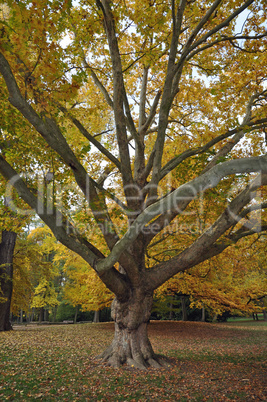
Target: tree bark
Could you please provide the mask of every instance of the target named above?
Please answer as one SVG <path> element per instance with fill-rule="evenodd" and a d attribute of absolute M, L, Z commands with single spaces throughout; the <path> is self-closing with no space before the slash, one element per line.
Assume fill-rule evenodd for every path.
<path fill-rule="evenodd" d="M 182 321 L 187 321 L 187 313 L 186 309 L 185 296 L 183 295 L 179 298 L 181 298 L 181 302 L 182 314 Z"/>
<path fill-rule="evenodd" d="M 205 322 L 205 317 L 206 319 L 205 314 L 205 308 L 203 305 L 202 310 L 202 314 L 201 321 L 204 322 Z"/>
<path fill-rule="evenodd" d="M 111 315 L 115 322 L 115 333 L 113 341 L 109 347 L 98 357 L 114 367 L 119 367 L 125 363 L 129 366 L 140 369 L 146 369 L 149 367 L 159 368 L 168 365 L 167 361 L 156 355 L 153 350 L 147 334 L 147 327 L 151 312 L 153 300 L 152 294 L 143 294 L 140 289 L 132 290 L 128 301 L 120 302 L 117 298 L 113 301 L 111 309 Z"/>
<path fill-rule="evenodd" d="M 11 301 L 13 286 L 13 257 L 17 234 L 15 232 L 3 230 L 2 235 L 2 240 L 0 244 L 0 284 L 1 292 L 0 296 L 7 300 L 0 304 L 0 331 L 7 331 L 12 329 L 10 321 L 10 311 Z"/>
<path fill-rule="evenodd" d="M 98 310 L 99 311 L 94 311 L 94 317 L 93 322 L 95 323 L 99 323 L 100 321 L 100 311 Z"/>
<path fill-rule="evenodd" d="M 56 322 L 56 318 L 58 306 L 57 304 L 54 308 L 53 313 L 53 322 Z"/>
<path fill-rule="evenodd" d="M 76 305 L 75 308 L 74 323 L 75 325 L 77 322 L 77 318 L 79 309 L 79 305 Z"/>
<path fill-rule="evenodd" d="M 49 316 L 48 309 L 45 308 L 44 311 L 44 321 L 48 321 L 49 320 Z"/>
<path fill-rule="evenodd" d="M 39 322 L 40 324 L 43 320 L 44 322 L 44 308 L 42 307 L 40 308 L 39 317 Z"/>
<path fill-rule="evenodd" d="M 171 301 L 170 305 L 169 320 L 172 320 L 173 318 L 173 304 Z"/>
<path fill-rule="evenodd" d="M 252 314 L 253 318 L 254 321 L 258 321 L 258 314 L 256 313 L 254 313 Z"/>

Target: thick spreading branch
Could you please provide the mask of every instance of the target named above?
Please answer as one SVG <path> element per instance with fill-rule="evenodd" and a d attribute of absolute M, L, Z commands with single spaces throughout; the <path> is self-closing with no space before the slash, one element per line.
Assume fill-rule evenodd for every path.
<path fill-rule="evenodd" d="M 173 93 L 172 89 L 174 76 L 175 76 L 175 64 L 177 53 L 179 38 L 181 31 L 183 17 L 187 1 L 185 0 L 181 0 L 179 4 L 173 26 L 171 45 L 170 46 L 167 70 L 159 111 L 159 120 L 157 136 L 155 147 L 155 155 L 153 159 L 153 168 L 152 172 L 150 198 L 154 199 L 156 192 L 156 187 L 160 179 L 160 174 L 166 130 L 168 125 L 168 120 L 169 114 L 173 101 L 174 97 L 177 92 Z"/>
<path fill-rule="evenodd" d="M 97 222 L 110 249 L 119 240 L 113 224 L 107 212 L 103 206 L 97 194 L 97 192 L 92 180 L 73 152 L 62 134 L 60 129 L 54 120 L 46 116 L 42 119 L 33 108 L 22 96 L 14 76 L 8 62 L 1 52 L 0 55 L 0 71 L 6 83 L 9 94 L 9 101 L 34 127 L 41 135 L 52 149 L 54 149 L 58 154 L 71 169 L 78 185 L 81 189 L 87 200 L 91 208 Z"/>
<path fill-rule="evenodd" d="M 215 222 L 192 244 L 177 256 L 155 266 L 147 273 L 147 279 L 151 289 L 155 289 L 177 273 L 188 269 L 214 256 L 219 254 L 227 247 L 231 245 L 233 241 L 237 241 L 241 238 L 245 236 L 245 232 L 251 234 L 257 232 L 257 228 L 234 233 L 227 239 L 220 243 L 216 243 L 219 238 L 229 229 L 234 225 L 235 225 L 241 211 L 257 194 L 256 190 L 261 186 L 267 184 L 267 166 L 265 166 L 265 174 L 260 174 L 242 191 L 235 198 L 228 206 Z M 265 226 L 263 226 L 263 230 L 265 230 Z"/>
<path fill-rule="evenodd" d="M 41 194 L 37 196 L 30 190 L 22 179 L 0 154 L 0 172 L 3 176 L 8 181 L 9 185 L 15 188 L 18 194 L 39 216 L 50 228 L 58 240 L 67 247 L 78 254 L 94 268 L 108 288 L 120 299 L 124 299 L 128 292 L 128 283 L 125 275 L 121 275 L 114 267 L 105 272 L 99 272 L 96 268 L 96 262 L 100 259 L 106 258 L 100 251 L 83 237 L 73 225 L 61 212 L 57 207 L 53 206 L 53 210 L 47 208 Z M 124 251 L 120 257 L 120 262 L 124 267 L 132 284 L 136 282 L 138 269 L 131 255 Z M 107 226 L 109 221 L 105 221 Z"/>
<path fill-rule="evenodd" d="M 161 180 L 171 171 L 178 166 L 187 159 L 192 156 L 199 155 L 209 150 L 209 149 L 223 140 L 228 138 L 234 136 L 233 139 L 224 146 L 216 155 L 209 164 L 209 168 L 214 166 L 218 161 L 222 157 L 227 155 L 240 140 L 245 134 L 249 130 L 255 130 L 264 128 L 267 124 L 267 118 L 260 119 L 254 120 L 249 121 L 245 116 L 242 123 L 239 127 L 230 130 L 225 133 L 218 136 L 209 141 L 204 145 L 200 147 L 189 149 L 174 157 L 163 166 L 160 173 L 160 178 Z M 204 173 L 208 169 L 206 166 Z"/>
<path fill-rule="evenodd" d="M 204 146 L 193 149 L 189 149 L 171 159 L 162 169 L 161 174 L 161 180 L 170 172 L 191 156 L 202 154 L 221 141 L 225 139 L 233 136 L 232 141 L 227 142 L 203 170 L 202 174 L 209 170 L 209 169 L 217 164 L 220 158 L 228 154 L 244 135 L 247 129 L 255 130 L 264 127 L 267 123 L 267 119 L 264 119 L 248 121 L 251 114 L 250 110 L 252 101 L 257 97 L 252 96 L 247 108 L 247 112 L 240 127 L 230 130 L 224 134 L 216 137 L 204 145 Z M 181 200 L 177 206 L 177 211 L 168 212 L 157 217 L 151 224 L 146 227 L 145 241 L 148 245 L 152 239 L 161 231 L 170 224 L 173 219 L 180 213 L 185 210 L 191 201 L 192 200 Z"/>
<path fill-rule="evenodd" d="M 160 180 L 161 172 L 161 164 L 163 153 L 163 149 L 168 121 L 169 112 L 174 98 L 179 90 L 179 83 L 184 65 L 187 59 L 190 58 L 190 54 L 200 45 L 225 27 L 229 25 L 231 21 L 235 18 L 251 4 L 254 0 L 250 0 L 236 10 L 224 21 L 209 31 L 202 37 L 195 41 L 198 35 L 207 23 L 220 4 L 222 0 L 216 0 L 192 32 L 183 48 L 179 61 L 175 63 L 178 41 L 181 25 L 178 27 L 177 23 L 173 23 L 173 35 L 169 55 L 168 66 L 159 114 L 159 121 L 157 138 L 155 146 L 155 156 L 153 159 L 153 170 L 151 184 L 150 197 L 152 200 L 156 198 L 156 186 Z M 181 1 L 177 14 L 177 19 L 183 15 L 185 5 Z M 181 17 L 179 21 L 181 23 Z"/>
<path fill-rule="evenodd" d="M 7 181 L 9 185 L 15 188 L 19 196 L 33 209 L 52 231 L 57 239 L 59 241 L 67 247 L 79 255 L 94 268 L 98 259 L 100 258 L 104 258 L 104 255 L 94 246 L 78 233 L 76 229 L 68 219 L 54 206 L 53 211 L 46 209 L 44 204 L 42 209 L 40 205 L 43 201 L 30 190 L 23 180 L 2 156 L 0 154 L 0 172 Z M 124 277 L 112 266 L 110 271 L 104 273 L 101 277 L 103 281 L 109 288 L 111 290 L 121 297 L 127 293 L 127 286 Z"/>
<path fill-rule="evenodd" d="M 220 241 L 216 242 L 211 246 L 209 248 L 201 257 L 200 255 L 199 262 L 197 263 L 201 263 L 210 259 L 211 258 L 216 256 L 220 254 L 229 247 L 234 245 L 235 244 L 240 240 L 245 237 L 247 237 L 257 234 L 255 233 L 259 233 L 257 229 L 253 229 L 249 230 L 247 228 L 247 230 L 227 236 L 225 240 Z M 263 233 L 267 231 L 267 226 L 263 225 L 261 228 L 261 232 Z"/>
<path fill-rule="evenodd" d="M 228 161 L 217 165 L 202 175 L 183 185 L 164 198 L 146 208 L 136 219 L 122 238 L 117 242 L 112 251 L 106 259 L 98 262 L 97 267 L 100 272 L 105 271 L 116 262 L 123 251 L 125 249 L 135 240 L 144 228 L 146 224 L 159 215 L 164 214 L 177 208 L 177 202 L 184 199 L 193 200 L 197 194 L 206 190 L 214 187 L 219 183 L 222 178 L 232 174 L 240 173 L 259 172 L 267 172 L 267 154 L 261 157 L 247 158 Z"/>
<path fill-rule="evenodd" d="M 252 107 L 255 101 L 260 95 L 261 94 L 253 94 L 250 98 L 248 104 L 247 103 L 246 113 L 243 119 L 241 126 L 245 128 L 240 130 L 234 135 L 232 139 L 223 146 L 206 166 L 202 173 L 206 172 L 208 170 L 217 164 L 219 160 L 229 154 L 236 144 L 240 142 L 240 141 L 244 136 L 246 132 L 246 128 L 249 127 L 257 125 L 257 121 L 256 123 L 252 121 L 251 122 L 252 111 Z M 267 123 L 267 119 L 264 119 L 266 122 Z"/>
<path fill-rule="evenodd" d="M 112 63 L 113 79 L 113 104 L 117 138 L 118 145 L 122 170 L 122 177 L 126 195 L 130 197 L 132 196 L 129 184 L 133 183 L 133 182 L 127 136 L 126 124 L 126 120 L 124 112 L 125 98 L 125 93 L 126 93 L 124 85 L 121 59 L 116 34 L 114 21 L 110 6 L 110 2 L 106 0 L 97 0 L 97 5 L 102 11 L 104 19 L 104 27 L 108 41 L 110 54 Z"/>

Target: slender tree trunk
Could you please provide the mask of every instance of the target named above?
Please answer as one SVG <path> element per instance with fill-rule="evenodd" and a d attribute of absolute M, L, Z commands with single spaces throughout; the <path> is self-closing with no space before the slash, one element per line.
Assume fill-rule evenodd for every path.
<path fill-rule="evenodd" d="M 267 321 L 267 313 L 265 307 L 263 310 L 263 320 L 266 321 Z"/>
<path fill-rule="evenodd" d="M 253 313 L 252 316 L 253 316 L 253 320 L 254 320 L 258 321 L 258 317 L 257 313 Z"/>
<path fill-rule="evenodd" d="M 77 320 L 77 318 L 79 307 L 80 306 L 76 305 L 75 312 L 74 320 L 74 324 L 76 324 Z"/>
<path fill-rule="evenodd" d="M 202 314 L 201 321 L 204 322 L 205 322 L 205 308 L 203 305 L 202 310 Z"/>
<path fill-rule="evenodd" d="M 41 323 L 43 321 L 44 317 L 44 308 L 42 307 L 40 308 L 39 319 L 39 323 Z"/>
<path fill-rule="evenodd" d="M 173 304 L 171 301 L 170 305 L 169 320 L 172 320 L 173 318 Z"/>
<path fill-rule="evenodd" d="M 0 297 L 6 301 L 0 302 L 0 331 L 5 331 L 13 329 L 10 322 L 10 310 L 12 293 L 13 285 L 13 257 L 16 240 L 16 233 L 9 231 L 2 231 L 2 240 L 0 244 L 0 288 L 1 290 Z"/>
<path fill-rule="evenodd" d="M 185 301 L 185 297 L 183 294 L 181 297 L 182 316 L 182 321 L 187 321 L 188 317 L 187 319 L 187 314 Z"/>
<path fill-rule="evenodd" d="M 100 311 L 99 310 L 94 312 L 94 317 L 93 322 L 95 323 L 99 323 L 100 321 Z"/>
<path fill-rule="evenodd" d="M 54 323 L 55 321 L 56 323 L 56 318 L 58 306 L 57 304 L 54 308 L 53 313 L 53 319 L 52 317 Z"/>
<path fill-rule="evenodd" d="M 20 310 L 20 322 L 22 325 L 23 321 L 23 310 Z"/>
<path fill-rule="evenodd" d="M 128 301 L 121 302 L 116 299 L 112 302 L 111 315 L 115 322 L 115 334 L 112 344 L 99 356 L 102 360 L 107 362 L 114 367 L 118 367 L 125 363 L 130 366 L 141 369 L 145 369 L 150 366 L 158 368 L 163 365 L 167 365 L 167 362 L 155 355 L 147 334 L 147 327 L 151 312 L 153 300 L 152 294 L 148 295 L 141 292 L 140 289 L 135 289 L 129 297 Z"/>

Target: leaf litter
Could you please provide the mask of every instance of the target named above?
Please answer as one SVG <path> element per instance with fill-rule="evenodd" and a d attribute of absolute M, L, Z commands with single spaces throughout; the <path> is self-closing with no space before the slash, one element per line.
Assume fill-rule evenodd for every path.
<path fill-rule="evenodd" d="M 114 323 L 43 326 L 21 326 L 10 332 L 0 333 L 0 401 L 33 401 L 37 400 L 50 401 L 192 401 L 267 401 L 265 372 L 266 368 L 267 344 L 266 334 L 267 326 L 257 325 L 236 327 L 226 324 L 214 324 L 190 322 L 152 321 L 149 326 L 149 336 L 155 352 L 169 357 L 172 367 L 142 371 L 124 367 L 117 370 L 102 364 L 95 358 L 113 339 Z"/>

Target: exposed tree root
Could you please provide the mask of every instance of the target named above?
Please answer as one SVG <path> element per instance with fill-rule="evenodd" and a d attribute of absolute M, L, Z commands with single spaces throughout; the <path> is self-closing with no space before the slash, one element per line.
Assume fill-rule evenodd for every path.
<path fill-rule="evenodd" d="M 154 368 L 171 367 L 166 359 L 155 354 L 147 335 L 147 327 L 153 302 L 153 294 L 144 293 L 140 287 L 133 289 L 127 301 L 121 302 L 115 298 L 112 304 L 111 313 L 115 323 L 115 332 L 113 342 L 99 357 L 101 361 L 107 363 L 113 367 L 118 368 L 125 364 L 129 367 L 144 370 L 150 367 Z"/>
<path fill-rule="evenodd" d="M 163 368 L 167 368 L 172 367 L 168 360 L 160 356 L 155 355 L 145 360 L 144 356 L 140 355 L 134 358 L 132 357 L 125 357 L 123 358 L 114 352 L 114 351 L 109 354 L 105 352 L 98 357 L 102 362 L 107 364 L 115 368 L 120 368 L 121 366 L 126 364 L 129 367 L 138 369 L 142 370 L 146 370 L 149 368 L 154 368 L 158 369 Z"/>
<path fill-rule="evenodd" d="M 112 343 L 98 358 L 102 361 L 113 367 L 118 368 L 125 364 L 130 367 L 138 369 L 145 370 L 150 367 L 155 368 L 170 367 L 170 363 L 164 358 L 155 354 L 153 350 L 150 342 L 147 336 L 146 328 L 147 324 L 143 322 L 137 329 L 131 330 L 124 328 L 119 328 L 118 325 L 115 329 L 115 336 Z"/>

